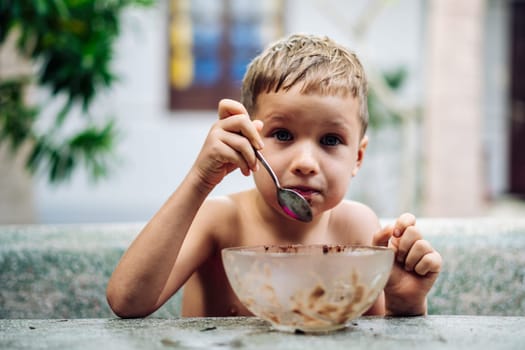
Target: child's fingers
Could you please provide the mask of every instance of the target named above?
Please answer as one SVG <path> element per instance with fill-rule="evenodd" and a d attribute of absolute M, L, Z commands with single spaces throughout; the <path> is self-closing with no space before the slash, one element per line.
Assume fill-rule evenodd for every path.
<path fill-rule="evenodd" d="M 251 121 L 246 114 L 240 114 L 238 115 L 234 115 L 227 118 L 219 121 L 218 124 L 224 130 L 235 134 L 240 135 L 247 139 L 251 145 L 257 149 L 262 149 L 263 143 L 260 135 L 258 129 L 262 129 L 262 121 Z"/>
<path fill-rule="evenodd" d="M 394 242 L 397 247 L 396 260 L 401 263 L 404 263 L 409 251 L 410 251 L 415 242 L 422 239 L 422 236 L 418 229 L 414 226 L 410 226 L 405 229 L 402 236 L 398 238 L 394 238 L 395 242 Z"/>
<path fill-rule="evenodd" d="M 414 242 L 414 243 L 406 256 L 404 266 L 407 271 L 413 271 L 415 266 L 428 254 L 432 253 L 434 250 L 429 242 L 425 240 L 421 239 Z"/>
<path fill-rule="evenodd" d="M 238 150 L 230 145 L 236 142 L 231 140 L 232 136 L 239 138 L 245 144 L 247 144 L 246 139 L 241 136 L 225 132 L 224 130 L 219 129 L 214 132 L 214 137 L 206 146 L 207 151 L 203 153 L 205 156 L 202 166 L 203 170 L 208 169 L 213 173 L 222 171 L 222 169 L 227 169 L 227 173 L 234 170 L 235 168 L 239 168 L 244 175 L 249 175 L 253 165 L 254 159 L 250 165 L 248 162 Z"/>
<path fill-rule="evenodd" d="M 376 233 L 374 235 L 372 239 L 372 244 L 376 246 L 388 246 L 389 239 L 392 237 L 393 230 L 393 226 L 392 225 L 388 225 L 386 226 Z"/>
<path fill-rule="evenodd" d="M 403 233 L 407 227 L 412 226 L 416 224 L 416 219 L 414 215 L 410 213 L 404 213 L 397 219 L 394 228 L 393 235 L 396 237 L 400 237 Z"/>
<path fill-rule="evenodd" d="M 257 132 L 254 135 L 254 137 L 249 138 L 251 143 L 257 150 L 261 150 L 264 146 L 264 144 L 259 133 L 260 132 L 262 131 L 264 125 L 263 121 L 259 120 L 254 120 L 253 119 L 252 124 Z"/>
<path fill-rule="evenodd" d="M 424 255 L 420 261 L 415 265 L 414 270 L 418 275 L 425 276 L 430 273 L 439 273 L 441 269 L 442 261 L 442 256 L 436 251 L 432 252 Z"/>
<path fill-rule="evenodd" d="M 239 102 L 231 99 L 223 99 L 219 101 L 218 110 L 218 115 L 220 120 L 225 119 L 232 116 L 241 114 L 248 115 L 246 108 Z"/>
<path fill-rule="evenodd" d="M 258 120 L 253 120 L 253 122 L 252 122 L 256 129 L 256 130 L 260 132 L 262 129 L 264 125 L 263 121 L 256 119 Z"/>
<path fill-rule="evenodd" d="M 230 133 L 222 140 L 225 144 L 237 152 L 238 156 L 239 167 L 246 176 L 245 170 L 250 169 L 256 172 L 257 168 L 257 159 L 253 150 L 252 146 L 248 143 L 246 138 L 243 135 Z"/>

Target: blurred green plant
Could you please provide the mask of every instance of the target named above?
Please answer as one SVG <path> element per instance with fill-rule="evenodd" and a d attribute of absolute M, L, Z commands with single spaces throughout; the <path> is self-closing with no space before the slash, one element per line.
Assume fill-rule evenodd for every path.
<path fill-rule="evenodd" d="M 57 183 L 68 179 L 79 164 L 84 164 L 90 178 L 95 180 L 108 174 L 109 160 L 113 150 L 117 132 L 113 118 L 105 116 L 105 123 L 101 126 L 96 124 L 89 112 L 91 104 L 99 92 L 112 86 L 116 78 L 110 67 L 114 43 L 119 34 L 121 12 L 132 5 L 150 6 L 155 0 L 1 0 L 0 5 L 0 46 L 5 43 L 10 33 L 14 32 L 17 40 L 16 47 L 20 55 L 27 58 L 39 68 L 34 76 L 23 76 L 0 81 L 0 143 L 7 142 L 14 153 L 24 144 L 29 144 L 31 148 L 26 163 L 26 168 L 34 174 L 40 171 L 46 173 L 50 182 Z M 54 100 L 63 104 L 48 130 L 39 131 L 36 124 L 43 108 L 28 105 L 24 97 L 24 91 L 31 82 L 50 90 Z M 73 107 L 81 106 L 83 128 L 70 136 L 64 136 L 64 124 Z"/>
<path fill-rule="evenodd" d="M 402 122 L 402 116 L 396 111 L 389 106 L 388 106 L 380 99 L 372 86 L 369 88 L 368 98 L 369 120 L 369 124 L 372 129 L 376 129 L 384 125 L 391 124 L 398 124 Z M 405 82 L 408 75 L 407 69 L 404 67 L 399 67 L 382 73 L 382 76 L 386 84 L 393 93 L 400 90 Z"/>

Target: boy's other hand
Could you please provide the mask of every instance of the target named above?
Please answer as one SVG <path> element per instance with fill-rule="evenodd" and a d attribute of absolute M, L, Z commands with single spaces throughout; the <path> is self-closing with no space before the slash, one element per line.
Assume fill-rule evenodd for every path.
<path fill-rule="evenodd" d="M 428 241 L 424 240 L 420 231 L 416 226 L 416 220 L 413 214 L 405 213 L 398 218 L 393 226 L 386 226 L 373 236 L 373 245 L 387 246 L 395 251 L 395 260 L 391 275 L 385 287 L 385 298 L 387 314 L 396 315 L 418 315 L 426 313 L 426 297 L 438 276 L 442 263 L 441 255 L 436 251 Z"/>

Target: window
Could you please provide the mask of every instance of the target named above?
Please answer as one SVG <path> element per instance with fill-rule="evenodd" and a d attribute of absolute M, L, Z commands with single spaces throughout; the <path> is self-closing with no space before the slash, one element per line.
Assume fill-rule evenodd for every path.
<path fill-rule="evenodd" d="M 258 54 L 268 43 L 283 35 L 283 14 L 284 0 L 259 1 L 245 0 L 171 0 L 170 5 L 169 40 L 169 92 L 170 109 L 216 109 L 218 102 L 222 98 L 239 99 L 241 82 L 247 66 L 253 57 Z"/>

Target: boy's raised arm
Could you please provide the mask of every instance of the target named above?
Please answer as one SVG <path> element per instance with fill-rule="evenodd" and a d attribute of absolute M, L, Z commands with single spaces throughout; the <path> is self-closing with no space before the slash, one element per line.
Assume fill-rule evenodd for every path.
<path fill-rule="evenodd" d="M 208 195 L 219 182 L 233 170 L 239 168 L 243 174 L 247 175 L 258 166 L 252 145 L 259 149 L 262 143 L 257 129 L 262 127 L 261 122 L 252 122 L 241 104 L 232 100 L 224 100 L 219 103 L 219 119 L 212 127 L 194 164 L 180 185 L 140 233 L 122 257 L 108 283 L 106 293 L 109 305 L 119 317 L 144 317 L 158 309 L 171 295 L 177 291 L 211 252 L 211 245 L 206 230 L 206 215 L 202 215 L 203 220 L 199 220 L 199 224 L 193 226 L 195 218 Z M 196 242 L 200 244 L 199 249 L 191 254 L 184 254 L 186 261 L 178 261 L 179 253 L 188 232 L 192 237 L 192 247 Z"/>
<path fill-rule="evenodd" d="M 161 306 L 170 296 L 164 293 L 168 279 L 175 265 L 181 246 L 197 212 L 209 192 L 199 184 L 199 179 L 191 171 L 178 188 L 144 228 L 124 254 L 112 275 L 107 286 L 107 300 L 113 311 L 120 317 L 143 317 L 149 315 Z M 176 291 L 188 276 L 189 271 L 180 271 L 181 275 L 175 281 L 179 284 L 171 287 Z"/>

